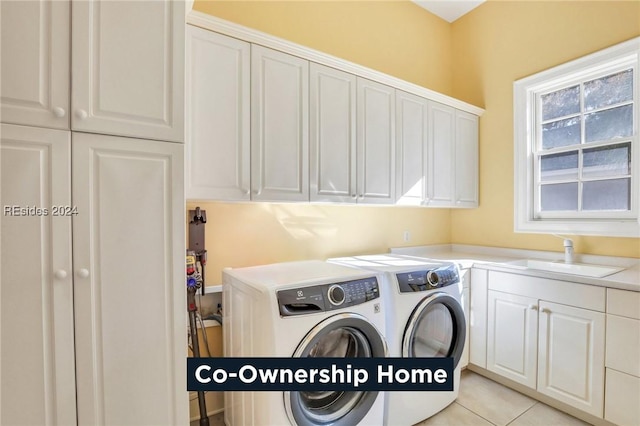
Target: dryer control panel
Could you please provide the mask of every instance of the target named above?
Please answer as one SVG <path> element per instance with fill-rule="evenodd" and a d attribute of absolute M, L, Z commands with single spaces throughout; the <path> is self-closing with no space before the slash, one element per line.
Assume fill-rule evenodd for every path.
<path fill-rule="evenodd" d="M 293 289 L 281 290 L 277 292 L 278 303 L 281 316 L 288 316 L 301 315 L 336 310 L 361 304 L 380 297 L 379 283 L 376 277 L 371 277 L 363 279 L 312 286 L 307 286 Z"/>
<path fill-rule="evenodd" d="M 444 265 L 440 267 L 431 269 L 396 274 L 400 293 L 408 293 L 426 291 L 444 287 L 451 285 L 455 285 L 459 283 L 459 274 L 458 269 L 454 264 Z"/>

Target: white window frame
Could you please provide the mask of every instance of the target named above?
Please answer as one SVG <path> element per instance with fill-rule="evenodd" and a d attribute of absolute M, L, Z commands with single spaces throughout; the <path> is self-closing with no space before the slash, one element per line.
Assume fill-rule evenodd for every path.
<path fill-rule="evenodd" d="M 541 233 L 562 233 L 566 234 L 629 237 L 640 238 L 640 142 L 638 134 L 640 110 L 640 36 L 633 39 L 595 53 L 514 82 L 514 189 L 515 193 L 514 212 L 514 232 Z M 541 113 L 539 97 L 543 94 L 629 68 L 633 68 L 633 135 L 620 141 L 631 141 L 631 211 L 621 212 L 579 212 L 575 214 L 538 212 L 536 200 L 538 196 L 535 178 L 536 174 L 537 160 L 534 154 L 537 142 L 538 123 L 537 119 Z"/>

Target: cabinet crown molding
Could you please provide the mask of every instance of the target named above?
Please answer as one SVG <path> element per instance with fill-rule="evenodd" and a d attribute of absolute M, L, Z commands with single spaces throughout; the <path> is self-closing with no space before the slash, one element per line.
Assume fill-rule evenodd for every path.
<path fill-rule="evenodd" d="M 290 54 L 314 62 L 344 71 L 374 81 L 391 86 L 397 89 L 423 97 L 433 101 L 438 102 L 475 115 L 480 116 L 484 113 L 484 109 L 443 94 L 375 70 L 336 57 L 271 35 L 197 11 L 191 10 L 187 16 L 187 23 L 202 28 Z"/>

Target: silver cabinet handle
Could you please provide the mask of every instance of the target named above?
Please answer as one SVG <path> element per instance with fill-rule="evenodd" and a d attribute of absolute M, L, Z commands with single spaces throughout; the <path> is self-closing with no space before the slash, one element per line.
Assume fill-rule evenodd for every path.
<path fill-rule="evenodd" d="M 77 109 L 75 112 L 76 117 L 81 120 L 83 120 L 87 118 L 88 117 L 88 113 L 85 110 L 81 109 Z"/>
<path fill-rule="evenodd" d="M 532 310 L 538 310 L 538 306 L 537 306 L 533 304 L 531 305 L 529 305 L 529 309 Z"/>
<path fill-rule="evenodd" d="M 55 278 L 61 280 L 66 278 L 67 276 L 67 274 L 66 270 L 62 269 L 55 271 L 54 276 L 55 274 Z"/>
<path fill-rule="evenodd" d="M 88 270 L 83 268 L 83 269 L 78 270 L 77 275 L 81 278 L 88 278 L 89 276 L 89 272 Z"/>
<path fill-rule="evenodd" d="M 53 113 L 56 117 L 61 118 L 65 116 L 66 114 L 66 112 L 64 108 L 60 107 L 54 107 L 52 111 Z"/>
<path fill-rule="evenodd" d="M 550 309 L 546 308 L 542 308 L 544 309 L 541 309 L 541 312 L 546 314 L 550 314 L 551 313 Z"/>

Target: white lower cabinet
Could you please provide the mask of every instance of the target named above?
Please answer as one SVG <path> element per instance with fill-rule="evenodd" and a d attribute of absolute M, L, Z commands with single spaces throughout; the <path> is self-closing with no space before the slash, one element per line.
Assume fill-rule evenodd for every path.
<path fill-rule="evenodd" d="M 604 416 L 606 420 L 621 425 L 640 425 L 640 361 L 640 293 L 615 289 L 607 289 L 607 296 L 606 362 L 605 411 Z"/>
<path fill-rule="evenodd" d="M 537 391 L 598 417 L 603 417 L 604 387 L 604 363 L 605 317 L 604 313 L 549 302 L 541 301 L 539 307 L 538 376 Z"/>
<path fill-rule="evenodd" d="M 487 369 L 591 415 L 602 418 L 604 413 L 605 369 L 605 316 L 604 311 L 605 289 L 601 287 L 490 271 L 488 283 L 487 352 Z"/>
<path fill-rule="evenodd" d="M 469 363 L 483 368 L 487 368 L 487 302 L 488 273 L 485 269 L 480 269 L 473 267 L 470 272 L 470 296 L 469 319 Z"/>
<path fill-rule="evenodd" d="M 185 390 L 186 326 L 184 275 L 184 240 L 183 145 L 91 134 L 2 125 L 2 206 L 16 206 L 16 213 L 2 216 L 2 405 L 0 424 L 184 424 L 188 419 L 188 395 Z M 19 207 L 34 209 L 22 212 Z M 20 374 L 26 368 L 31 374 Z"/>
<path fill-rule="evenodd" d="M 462 269 L 460 272 L 463 285 L 462 294 L 462 305 L 465 316 L 465 343 L 460 362 L 461 367 L 464 368 L 469 364 L 469 356 L 470 350 L 469 346 L 470 342 L 470 290 L 469 286 L 471 275 L 470 269 Z"/>
<path fill-rule="evenodd" d="M 536 383 L 538 324 L 537 299 L 495 291 L 488 291 L 487 369 L 517 382 L 535 389 Z"/>

